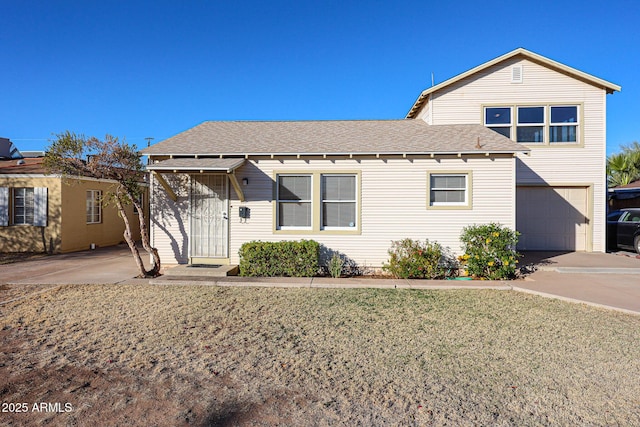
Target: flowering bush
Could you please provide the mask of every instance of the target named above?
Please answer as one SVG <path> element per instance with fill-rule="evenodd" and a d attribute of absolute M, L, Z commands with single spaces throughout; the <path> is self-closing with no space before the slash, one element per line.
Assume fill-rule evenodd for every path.
<path fill-rule="evenodd" d="M 470 276 L 492 280 L 511 279 L 515 277 L 519 255 L 515 250 L 518 239 L 519 233 L 497 223 L 468 226 L 463 229 L 460 239 L 463 244 L 464 253 L 459 260 Z"/>
<path fill-rule="evenodd" d="M 426 240 L 424 243 L 408 238 L 398 241 L 393 241 L 391 247 L 388 251 L 390 258 L 388 263 L 383 264 L 383 270 L 387 271 L 396 278 L 442 279 L 454 275 L 457 271 L 457 264 L 453 258 L 445 251 L 439 243 Z"/>

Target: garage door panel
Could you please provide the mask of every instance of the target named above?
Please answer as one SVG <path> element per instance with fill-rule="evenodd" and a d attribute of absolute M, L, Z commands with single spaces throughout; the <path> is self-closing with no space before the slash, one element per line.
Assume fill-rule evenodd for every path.
<path fill-rule="evenodd" d="M 516 202 L 516 227 L 521 234 L 518 247 L 522 250 L 586 250 L 587 244 L 588 221 L 587 217 L 588 207 L 587 196 L 588 192 L 586 187 L 518 187 Z"/>

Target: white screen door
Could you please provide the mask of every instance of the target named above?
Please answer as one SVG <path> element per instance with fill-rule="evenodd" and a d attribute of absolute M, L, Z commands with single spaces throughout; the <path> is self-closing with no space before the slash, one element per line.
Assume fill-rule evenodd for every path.
<path fill-rule="evenodd" d="M 191 175 L 191 257 L 227 258 L 228 254 L 228 194 L 227 175 Z"/>

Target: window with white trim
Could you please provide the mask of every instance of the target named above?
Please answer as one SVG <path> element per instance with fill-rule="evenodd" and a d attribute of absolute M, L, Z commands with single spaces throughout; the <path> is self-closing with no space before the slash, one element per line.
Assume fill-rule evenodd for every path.
<path fill-rule="evenodd" d="M 277 224 L 279 229 L 283 229 L 310 228 L 312 224 L 312 175 L 278 175 L 277 180 L 276 200 L 277 206 Z"/>
<path fill-rule="evenodd" d="M 517 107 L 517 120 L 516 141 L 520 143 L 544 143 L 545 116 L 544 107 L 539 106 L 525 107 Z"/>
<path fill-rule="evenodd" d="M 489 128 L 519 143 L 548 145 L 563 144 L 576 144 L 580 142 L 580 110 L 579 105 L 519 105 L 511 106 L 498 106 L 484 107 L 484 125 Z M 515 124 L 513 118 L 515 114 Z"/>
<path fill-rule="evenodd" d="M 511 115 L 511 107 L 485 107 L 485 126 L 509 138 L 511 137 L 511 128 L 512 124 Z"/>
<path fill-rule="evenodd" d="M 99 190 L 86 190 L 86 221 L 88 224 L 101 223 L 101 216 L 102 208 L 101 210 L 102 192 Z"/>
<path fill-rule="evenodd" d="M 466 173 L 429 173 L 429 190 L 430 206 L 469 206 L 469 175 Z"/>
<path fill-rule="evenodd" d="M 35 200 L 34 193 L 34 188 L 13 188 L 13 225 L 34 225 Z"/>
<path fill-rule="evenodd" d="M 352 229 L 356 227 L 357 198 L 357 188 L 356 175 L 352 174 L 321 174 L 322 186 L 322 195 L 321 199 L 322 207 L 322 225 L 323 229 Z"/>
<path fill-rule="evenodd" d="M 550 120 L 549 139 L 550 143 L 576 143 L 577 141 L 578 126 L 579 122 L 578 117 L 578 106 L 550 106 Z"/>

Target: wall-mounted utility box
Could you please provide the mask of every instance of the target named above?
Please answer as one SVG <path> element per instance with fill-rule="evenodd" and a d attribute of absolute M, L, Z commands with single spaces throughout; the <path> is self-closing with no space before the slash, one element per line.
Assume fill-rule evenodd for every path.
<path fill-rule="evenodd" d="M 245 219 L 250 218 L 250 208 L 244 206 L 240 206 L 239 209 L 239 217 Z"/>

